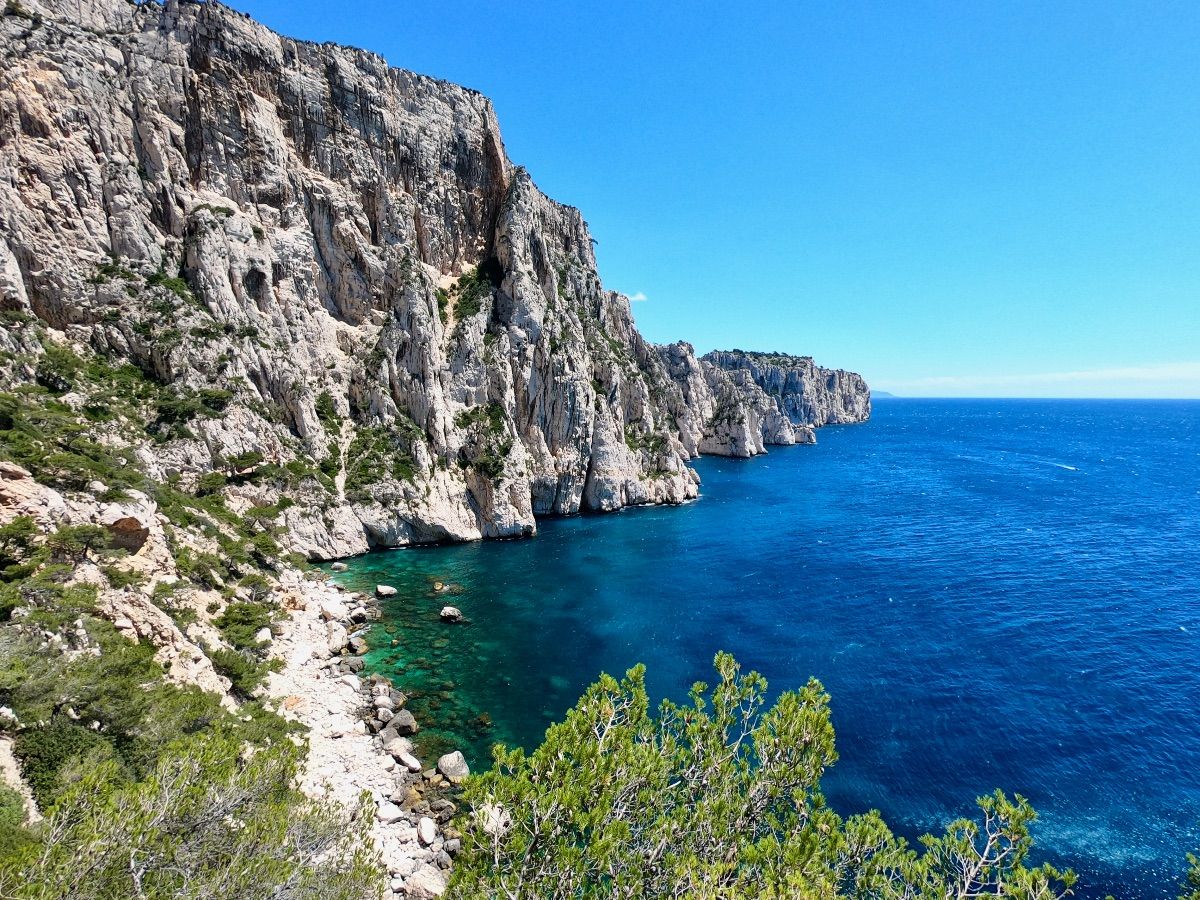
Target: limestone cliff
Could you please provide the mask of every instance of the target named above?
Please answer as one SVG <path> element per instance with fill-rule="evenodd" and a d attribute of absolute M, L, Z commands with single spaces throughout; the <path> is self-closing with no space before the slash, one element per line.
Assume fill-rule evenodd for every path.
<path fill-rule="evenodd" d="M 766 452 L 766 446 L 816 442 L 814 429 L 829 424 L 845 424 L 866 421 L 870 415 L 870 391 L 862 377 L 854 373 L 817 367 L 809 357 L 735 351 L 715 351 L 697 359 L 690 344 L 682 342 L 657 348 L 662 361 L 679 391 L 687 409 L 676 417 L 686 445 L 706 454 L 747 457 Z"/>
<path fill-rule="evenodd" d="M 578 210 L 550 201 L 506 155 L 491 103 L 474 91 L 388 66 L 379 56 L 356 49 L 288 40 L 219 3 L 130 3 L 125 0 L 22 0 L 0 19 L 0 306 L 15 325 L 0 330 L 0 381 L 11 387 L 37 378 L 42 345 L 29 322 L 62 343 L 136 366 L 174 394 L 132 450 L 153 477 L 193 491 L 211 472 L 230 473 L 229 505 L 246 510 L 275 504 L 292 549 L 320 559 L 415 542 L 530 535 L 537 516 L 688 500 L 699 482 L 685 461 L 701 452 L 751 456 L 770 444 L 811 440 L 811 425 L 857 420 L 870 412 L 866 387 L 857 376 L 818 369 L 801 358 L 786 366 L 723 353 L 698 361 L 688 344 L 653 347 L 636 331 L 627 298 L 602 288 L 586 223 Z"/>
<path fill-rule="evenodd" d="M 818 427 L 830 424 L 847 424 L 865 421 L 871 416 L 870 391 L 862 377 L 855 373 L 818 367 L 811 358 L 778 353 L 734 351 L 714 351 L 704 356 L 703 361 L 727 372 L 741 372 L 766 393 L 777 399 L 780 410 L 792 421 Z"/>

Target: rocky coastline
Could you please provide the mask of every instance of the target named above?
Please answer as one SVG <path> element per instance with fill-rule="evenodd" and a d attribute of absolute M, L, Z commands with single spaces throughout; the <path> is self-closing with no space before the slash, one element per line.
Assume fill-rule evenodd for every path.
<path fill-rule="evenodd" d="M 332 580 L 307 578 L 294 573 L 279 585 L 292 612 L 272 642 L 272 655 L 283 662 L 283 669 L 267 677 L 266 693 L 275 700 L 282 715 L 306 725 L 310 756 L 303 787 L 316 795 L 329 796 L 352 808 L 365 791 L 369 796 L 369 811 L 373 816 L 372 835 L 387 874 L 387 889 L 396 895 L 420 900 L 441 895 L 446 889 L 449 868 L 462 843 L 450 822 L 458 809 L 454 796 L 469 770 L 461 752 L 450 752 L 427 765 L 416 757 L 412 739 L 421 726 L 405 707 L 406 695 L 380 675 L 363 675 L 366 624 L 379 616 L 375 598 L 344 590 Z"/>

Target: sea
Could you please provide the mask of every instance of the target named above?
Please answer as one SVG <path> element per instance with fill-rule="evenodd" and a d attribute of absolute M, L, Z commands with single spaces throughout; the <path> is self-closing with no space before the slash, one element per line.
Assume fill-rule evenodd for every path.
<path fill-rule="evenodd" d="M 417 742 L 424 758 L 459 747 L 475 769 L 488 766 L 493 742 L 533 748 L 601 671 L 617 674 L 645 662 L 651 696 L 683 700 L 694 681 L 711 680 L 713 655 L 723 649 L 768 678 L 772 693 L 799 687 L 814 675 L 829 691 L 840 759 L 824 777 L 825 796 L 844 815 L 877 808 L 895 831 L 911 838 L 973 813 L 975 798 L 998 788 L 1027 797 L 1038 811 L 1035 858 L 1075 869 L 1080 897 L 1161 898 L 1176 896 L 1188 852 L 1200 848 L 1200 401 L 1158 401 L 889 399 L 877 401 L 869 423 L 820 429 L 816 446 L 780 447 L 752 460 L 700 458 L 701 498 L 686 505 L 542 520 L 535 539 L 392 550 L 358 557 L 338 579 L 351 589 L 398 588 L 370 635 L 369 668 L 393 676 L 425 728 Z M 466 622 L 446 625 L 437 614 L 447 602 L 462 609 Z"/>

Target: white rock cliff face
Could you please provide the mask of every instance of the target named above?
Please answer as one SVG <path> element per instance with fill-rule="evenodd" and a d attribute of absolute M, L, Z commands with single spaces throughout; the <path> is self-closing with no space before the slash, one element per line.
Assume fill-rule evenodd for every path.
<path fill-rule="evenodd" d="M 848 424 L 868 420 L 871 411 L 870 392 L 864 380 L 856 373 L 819 367 L 812 358 L 773 353 L 735 351 L 714 351 L 704 356 L 701 362 L 731 373 L 735 373 L 777 400 L 779 410 L 792 421 L 816 427 L 832 424 Z"/>
<path fill-rule="evenodd" d="M 654 348 L 636 331 L 627 298 L 602 288 L 586 223 L 578 210 L 551 201 L 507 158 L 491 103 L 474 91 L 394 68 L 367 51 L 286 39 L 217 2 L 130 5 L 126 0 L 24 0 L 25 12 L 0 18 L 0 308 L 35 316 L 70 342 L 127 362 L 182 391 L 220 393 L 220 414 L 195 419 L 187 434 L 143 448 L 142 459 L 154 476 L 191 483 L 248 455 L 291 473 L 287 483 L 246 489 L 245 506 L 271 504 L 284 492 L 298 502 L 281 513 L 294 550 L 323 559 L 416 542 L 531 535 L 536 516 L 684 501 L 697 495 L 698 478 L 685 462 L 701 452 L 750 457 L 769 445 L 810 441 L 813 426 L 865 419 L 870 393 L 858 375 L 819 369 L 803 357 L 783 365 L 725 352 L 698 360 L 686 343 Z M 12 328 L 0 330 L 0 350 L 28 354 L 32 342 Z"/>

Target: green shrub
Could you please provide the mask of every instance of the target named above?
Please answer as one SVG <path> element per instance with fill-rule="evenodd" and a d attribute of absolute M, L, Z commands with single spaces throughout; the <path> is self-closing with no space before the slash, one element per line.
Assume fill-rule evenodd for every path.
<path fill-rule="evenodd" d="M 1187 858 L 1190 866 L 1181 889 L 1179 900 L 1200 900 L 1200 855 L 1189 854 Z"/>
<path fill-rule="evenodd" d="M 33 17 L 26 8 L 17 0 L 6 0 L 3 15 L 29 19 Z"/>
<path fill-rule="evenodd" d="M 170 396 L 162 398 L 157 405 L 157 419 L 160 424 L 177 424 L 186 423 L 205 411 L 205 407 L 200 402 L 198 398 L 192 395 L 185 394 L 180 396 Z"/>
<path fill-rule="evenodd" d="M 474 269 L 460 277 L 453 287 L 451 292 L 454 297 L 454 318 L 459 324 L 481 312 L 483 303 L 500 283 L 503 274 L 498 261 L 493 257 L 481 263 Z M 443 307 L 439 297 L 439 311 Z"/>
<path fill-rule="evenodd" d="M 252 469 L 258 466 L 262 463 L 264 458 L 262 453 L 258 451 L 247 451 L 229 458 L 226 462 L 227 466 L 232 472 L 239 473 Z"/>
<path fill-rule="evenodd" d="M 367 502 L 371 497 L 370 488 L 383 479 L 388 478 L 403 481 L 411 481 L 416 475 L 416 462 L 411 450 L 414 433 L 402 427 L 372 426 L 362 426 L 357 431 L 345 455 L 345 489 L 348 499 L 359 502 Z"/>
<path fill-rule="evenodd" d="M 38 540 L 39 531 L 33 519 L 28 516 L 19 516 L 0 526 L 0 581 L 10 583 L 29 576 L 46 555 L 39 551 Z"/>
<path fill-rule="evenodd" d="M 227 218 L 233 216 L 235 211 L 233 208 L 224 206 L 217 206 L 205 203 L 195 206 L 192 212 L 197 212 L 202 210 L 207 211 L 216 217 L 221 218 Z"/>
<path fill-rule="evenodd" d="M 364 809 L 348 810 L 330 803 L 310 800 L 295 788 L 302 751 L 285 742 L 247 757 L 238 739 L 211 735 L 180 743 L 138 784 L 125 784 L 117 767 L 111 763 L 94 766 L 60 801 L 45 829 L 56 838 L 0 862 L 0 895 L 15 900 L 50 900 L 54 898 L 218 898 L 234 900 L 321 898 L 325 900 L 364 900 L 378 896 L 378 861 L 365 836 L 373 817 Z"/>
<path fill-rule="evenodd" d="M 666 450 L 668 442 L 666 437 L 660 433 L 644 431 L 631 425 L 626 425 L 624 429 L 625 444 L 632 450 L 636 451 L 645 450 L 653 454 L 659 454 Z"/>
<path fill-rule="evenodd" d="M 228 482 L 228 478 L 224 473 L 216 472 L 207 472 L 200 476 L 197 485 L 197 494 L 200 496 L 214 495 L 223 489 Z"/>
<path fill-rule="evenodd" d="M 183 300 L 192 301 L 194 296 L 186 280 L 181 277 L 167 275 L 164 269 L 160 268 L 146 279 L 146 283 L 151 286 L 161 286 Z"/>
<path fill-rule="evenodd" d="M 341 433 L 342 423 L 337 411 L 332 397 L 328 391 L 322 391 L 317 396 L 315 402 L 315 408 L 318 419 L 327 432 L 334 435 Z"/>
<path fill-rule="evenodd" d="M 269 628 L 273 623 L 274 608 L 264 603 L 255 601 L 247 602 L 231 602 L 214 622 L 225 641 L 238 649 L 257 648 L 259 644 L 254 635 L 263 628 Z"/>
<path fill-rule="evenodd" d="M 263 682 L 269 672 L 278 670 L 283 665 L 280 660 L 260 660 L 253 654 L 245 651 L 228 649 L 211 650 L 208 655 L 216 671 L 230 680 L 232 688 L 241 698 L 249 697 Z"/>
<path fill-rule="evenodd" d="M 298 727 L 265 711 L 259 703 L 243 703 L 236 716 L 220 707 L 219 697 L 194 687 L 178 687 L 165 681 L 153 647 L 146 642 L 134 643 L 121 636 L 109 622 L 82 614 L 87 633 L 101 651 L 98 656 L 83 654 L 73 659 L 38 651 L 37 642 L 11 629 L 0 629 L 0 705 L 11 706 L 23 722 L 49 721 L 49 726 L 24 732 L 18 742 L 33 750 L 16 749 L 42 761 L 35 765 L 40 772 L 38 801 L 53 800 L 64 784 L 62 773 L 76 773 L 83 759 L 98 749 L 111 756 L 131 778 L 145 777 L 172 744 L 187 736 L 204 733 L 233 734 L 257 747 L 284 739 Z M 79 716 L 78 723 L 67 719 L 61 711 L 69 709 Z M 61 624 L 71 624 L 81 616 L 75 611 Z"/>
<path fill-rule="evenodd" d="M 103 735 L 61 717 L 57 717 L 47 725 L 20 732 L 14 742 L 14 753 L 21 764 L 21 771 L 40 808 L 49 809 L 65 786 L 60 778 L 69 763 L 88 758 L 94 761 L 113 757 L 113 746 Z"/>
<path fill-rule="evenodd" d="M 18 793 L 5 785 L 0 785 L 0 867 L 4 861 L 32 848 L 35 843 L 34 835 L 24 826 L 25 811 L 23 799 Z"/>
<path fill-rule="evenodd" d="M 755 672 L 743 675 L 730 655 L 717 655 L 718 684 L 711 690 L 695 685 L 687 706 L 665 701 L 652 716 L 640 665 L 619 682 L 607 675 L 590 688 L 564 721 L 547 730 L 545 743 L 529 755 L 497 746 L 493 770 L 470 779 L 465 796 L 474 811 L 463 820 L 464 850 L 455 863 L 450 897 L 826 898 L 841 897 L 1005 897 L 1046 900 L 1068 895 L 1075 876 L 1048 866 L 1026 868 L 1033 811 L 1022 797 L 1011 802 L 1000 793 L 979 800 L 984 824 L 963 820 L 951 824 L 943 837 L 925 837 L 920 855 L 890 833 L 876 812 L 843 819 L 827 807 L 819 788 L 822 774 L 836 759 L 827 696 L 818 681 L 784 694 L 767 710 L 765 680 Z"/>
<path fill-rule="evenodd" d="M 461 429 L 465 429 L 480 425 L 487 433 L 497 434 L 504 431 L 506 418 L 504 407 L 500 403 L 493 401 L 486 404 L 469 408 L 461 411 L 455 416 L 455 425 Z"/>
<path fill-rule="evenodd" d="M 0 456 L 24 466 L 43 484 L 69 490 L 82 490 L 92 481 L 101 481 L 112 487 L 138 487 L 144 480 L 132 458 L 131 451 L 114 449 L 95 440 L 95 427 L 56 399 L 47 388 L 39 385 L 27 385 L 6 394 L 0 394 Z"/>
<path fill-rule="evenodd" d="M 37 384 L 56 394 L 61 394 L 72 390 L 79 375 L 80 362 L 78 357 L 68 349 L 54 343 L 47 343 L 44 347 L 44 351 L 37 364 L 35 378 Z"/>
<path fill-rule="evenodd" d="M 232 392 L 228 390 L 206 388 L 199 391 L 197 397 L 201 406 L 210 413 L 217 413 L 225 410 L 233 396 Z"/>
<path fill-rule="evenodd" d="M 505 441 L 493 447 L 490 446 L 482 450 L 471 463 L 474 469 L 483 476 L 493 481 L 499 480 L 504 473 L 508 454 L 512 446 L 511 441 Z"/>
<path fill-rule="evenodd" d="M 512 441 L 507 434 L 507 417 L 503 406 L 495 401 L 461 411 L 455 416 L 455 425 L 460 428 L 470 430 L 470 441 L 463 449 L 460 463 L 469 467 L 494 482 L 503 476 L 508 455 L 512 449 Z"/>
<path fill-rule="evenodd" d="M 271 533 L 264 531 L 253 535 L 250 541 L 250 551 L 260 565 L 271 566 L 281 552 L 281 548 Z"/>
<path fill-rule="evenodd" d="M 121 589 L 144 584 L 147 576 L 140 572 L 124 570 L 111 566 L 103 566 L 102 571 L 112 588 Z"/>
<path fill-rule="evenodd" d="M 14 790 L 6 785 L 0 785 L 0 828 L 8 827 L 14 825 L 22 825 L 24 818 L 24 803 L 21 796 Z"/>
<path fill-rule="evenodd" d="M 46 538 L 46 545 L 50 553 L 50 559 L 55 562 L 77 565 L 88 559 L 113 554 L 110 533 L 101 526 L 90 524 L 63 526 Z"/>

